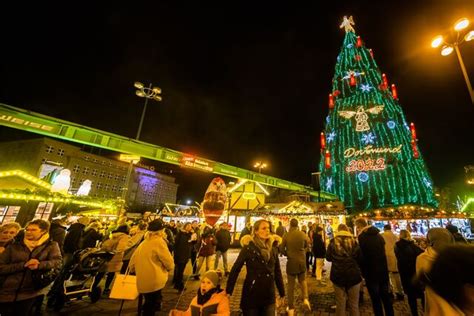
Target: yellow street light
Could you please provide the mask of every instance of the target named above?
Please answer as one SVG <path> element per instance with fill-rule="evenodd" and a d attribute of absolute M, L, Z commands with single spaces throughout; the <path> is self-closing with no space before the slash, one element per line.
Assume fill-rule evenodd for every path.
<path fill-rule="evenodd" d="M 259 161 L 260 162 L 256 162 L 254 166 L 255 169 L 256 167 L 259 171 L 260 174 L 261 172 L 261 170 L 267 167 L 267 164 L 263 162 Z"/>
<path fill-rule="evenodd" d="M 441 35 L 436 36 L 433 40 L 432 39 L 431 46 L 434 48 L 436 48 L 440 46 L 443 42 L 443 36 Z"/>
<path fill-rule="evenodd" d="M 464 29 L 469 26 L 469 20 L 466 18 L 461 18 L 455 23 L 454 28 L 457 32 L 458 32 Z"/>
<path fill-rule="evenodd" d="M 446 45 L 441 49 L 441 55 L 443 56 L 447 56 L 451 54 L 453 52 L 454 48 L 452 46 Z"/>
<path fill-rule="evenodd" d="M 472 30 L 466 34 L 464 38 L 465 41 L 469 41 L 474 40 L 474 30 Z"/>
<path fill-rule="evenodd" d="M 443 45 L 440 52 L 442 56 L 446 56 L 450 55 L 454 51 L 455 51 L 461 68 L 472 103 L 474 104 L 474 91 L 470 82 L 468 74 L 465 67 L 459 47 L 463 42 L 468 41 L 474 40 L 474 30 L 464 31 L 470 24 L 468 18 L 460 18 L 454 25 L 454 29 L 456 32 L 456 36 L 451 36 L 452 42 L 447 42 L 441 34 L 432 39 L 431 45 L 433 48 L 437 48 Z M 465 35 L 461 34 L 461 30 L 463 34 Z"/>

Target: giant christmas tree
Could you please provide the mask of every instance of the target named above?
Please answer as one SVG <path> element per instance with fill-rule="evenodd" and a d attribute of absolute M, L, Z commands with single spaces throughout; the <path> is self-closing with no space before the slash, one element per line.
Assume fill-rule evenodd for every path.
<path fill-rule="evenodd" d="M 435 207 L 437 203 L 433 194 L 433 183 L 418 147 L 414 123 L 408 125 L 399 102 L 395 85 L 389 85 L 387 78 L 378 68 L 371 49 L 366 48 L 360 37 L 355 34 L 352 17 L 345 18 L 341 26 L 346 32 L 341 51 L 337 59 L 332 85 L 332 92 L 329 96 L 329 113 L 326 119 L 325 130 L 321 134 L 321 161 L 320 165 L 322 190 L 338 195 L 348 208 L 357 211 L 399 207 L 403 205 L 410 205 Z"/>

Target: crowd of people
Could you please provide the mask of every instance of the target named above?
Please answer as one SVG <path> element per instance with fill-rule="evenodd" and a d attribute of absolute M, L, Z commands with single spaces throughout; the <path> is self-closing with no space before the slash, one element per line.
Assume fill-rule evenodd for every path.
<path fill-rule="evenodd" d="M 412 240 L 409 230 L 401 230 L 398 236 L 393 233 L 391 225 L 385 225 L 383 233 L 362 218 L 355 219 L 353 228 L 341 223 L 335 231 L 314 223 L 301 226 L 297 219 L 291 219 L 287 228 L 280 223 L 274 230 L 270 222 L 264 219 L 258 220 L 253 226 L 248 223 L 240 235 L 240 253 L 231 267 L 227 259 L 232 240 L 228 224 L 224 222 L 214 226 L 196 221 L 188 223 L 165 222 L 161 219 L 133 222 L 124 217 L 106 227 L 99 221 L 83 216 L 71 224 L 57 218 L 51 222 L 39 219 L 27 223 L 23 229 L 18 223 L 8 223 L 0 226 L 0 315 L 41 315 L 43 302 L 46 297 L 48 306 L 62 288 L 61 272 L 72 264 L 78 251 L 89 248 L 96 248 L 113 253 L 113 256 L 96 276 L 92 288 L 97 287 L 105 278 L 103 295 L 109 295 L 115 276 L 119 273 L 136 274 L 137 288 L 144 299 L 141 315 L 153 315 L 161 309 L 162 289 L 168 284 L 168 276 L 172 275 L 172 284 L 179 294 L 183 292 L 189 279 L 183 278 L 186 265 L 191 264 L 194 279 L 200 280 L 200 286 L 187 311 L 172 310 L 169 315 L 230 315 L 229 301 L 243 267 L 247 267 L 240 304 L 243 315 L 274 315 L 279 307 L 286 306 L 288 316 L 295 315 L 295 287 L 297 283 L 301 290 L 302 307 L 309 313 L 312 309 L 308 294 L 316 292 L 314 288 L 308 288 L 307 277 L 316 277 L 316 286 L 326 286 L 325 269 L 330 269 L 329 278 L 334 287 L 336 315 L 360 315 L 359 306 L 366 286 L 375 315 L 394 315 L 393 301 L 407 299 L 412 315 L 419 315 L 419 298 L 425 315 L 474 315 L 474 248 L 453 227 L 429 229 L 424 250 Z M 280 264 L 281 256 L 287 257 L 285 279 Z M 221 281 L 227 277 L 225 289 L 221 287 Z"/>

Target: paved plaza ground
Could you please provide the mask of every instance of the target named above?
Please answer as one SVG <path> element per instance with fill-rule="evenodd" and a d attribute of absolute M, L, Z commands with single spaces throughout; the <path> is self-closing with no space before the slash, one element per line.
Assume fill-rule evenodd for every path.
<path fill-rule="evenodd" d="M 296 315 L 335 315 L 335 309 L 332 308 L 335 304 L 334 292 L 332 284 L 328 279 L 329 275 L 330 264 L 326 263 L 326 272 L 324 277 L 327 281 L 325 285 L 319 285 L 314 277 L 308 276 L 309 300 L 312 306 L 312 312 L 310 313 L 304 311 L 302 307 L 302 299 L 298 288 L 296 291 L 295 298 L 297 308 Z M 121 301 L 109 299 L 104 297 L 95 304 L 91 304 L 88 298 L 80 301 L 69 302 L 59 313 L 46 310 L 45 315 L 119 315 Z M 162 311 L 156 313 L 156 315 L 168 315 L 169 310 L 176 308 L 183 310 L 187 308 L 192 299 L 196 295 L 200 282 L 192 278 L 187 282 L 185 291 L 180 295 L 177 290 L 173 289 L 171 282 L 173 276 L 170 276 L 168 285 L 163 291 L 163 306 Z M 241 273 L 231 299 L 231 307 L 232 315 L 239 315 L 239 305 L 243 282 L 245 275 L 245 267 Z M 138 300 L 124 302 L 121 315 L 137 315 Z M 394 305 L 395 315 L 410 315 L 406 298 L 405 301 L 395 301 Z M 369 297 L 366 289 L 364 289 L 364 301 L 360 308 L 361 315 L 373 315 L 372 309 Z M 234 262 L 240 249 L 230 249 L 229 256 L 230 265 Z M 286 269 L 286 257 L 280 257 L 280 260 L 284 275 L 286 281 L 285 267 Z M 191 275 L 191 266 L 189 263 L 185 272 L 185 276 Z M 280 315 L 285 315 L 285 308 L 283 307 L 278 311 Z M 223 279 L 223 288 L 227 279 Z"/>

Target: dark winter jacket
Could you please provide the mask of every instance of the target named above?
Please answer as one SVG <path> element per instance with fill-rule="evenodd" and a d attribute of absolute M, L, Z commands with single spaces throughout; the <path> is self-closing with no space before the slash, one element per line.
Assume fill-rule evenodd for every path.
<path fill-rule="evenodd" d="M 279 225 L 281 226 L 278 226 L 276 230 L 276 234 L 281 237 L 282 237 L 286 234 L 286 230 L 284 226 L 283 225 Z"/>
<path fill-rule="evenodd" d="M 312 251 L 316 259 L 317 258 L 325 258 L 326 254 L 326 249 L 325 244 L 321 235 L 314 232 L 313 234 L 312 247 Z"/>
<path fill-rule="evenodd" d="M 186 263 L 189 259 L 191 255 L 191 251 L 193 247 L 193 244 L 191 240 L 192 232 L 179 231 L 177 234 L 175 239 L 174 258 L 175 263 Z"/>
<path fill-rule="evenodd" d="M 214 235 L 210 233 L 206 233 L 208 234 L 203 234 L 201 240 L 201 246 L 199 252 L 199 256 L 202 257 L 206 257 L 214 255 L 215 253 L 216 240 Z"/>
<path fill-rule="evenodd" d="M 49 236 L 50 234 L 50 239 L 57 242 L 62 254 L 64 253 L 63 246 L 66 234 L 66 227 L 65 227 L 58 223 L 52 222 L 50 227 Z"/>
<path fill-rule="evenodd" d="M 231 242 L 231 235 L 228 229 L 221 229 L 216 232 L 215 238 L 216 237 L 217 242 L 216 246 L 216 250 L 221 252 L 225 252 L 230 248 Z"/>
<path fill-rule="evenodd" d="M 65 238 L 63 247 L 64 253 L 67 253 L 72 254 L 79 249 L 80 249 L 81 243 L 81 238 L 82 238 L 85 227 L 86 226 L 80 223 L 73 223 L 68 229 L 68 231 Z"/>
<path fill-rule="evenodd" d="M 88 248 L 92 248 L 96 247 L 97 241 L 102 241 L 103 237 L 103 235 L 93 228 L 88 228 L 84 233 L 82 239 L 82 245 L 80 245 L 80 248 L 83 249 Z"/>
<path fill-rule="evenodd" d="M 354 286 L 362 281 L 360 266 L 362 260 L 362 256 L 360 248 L 355 239 L 349 232 L 342 231 L 337 233 L 335 237 L 330 241 L 326 255 L 326 260 L 332 262 L 330 276 L 330 280 L 336 285 L 343 288 L 348 288 Z"/>
<path fill-rule="evenodd" d="M 362 264 L 361 266 L 363 275 L 367 282 L 377 282 L 388 281 L 388 272 L 387 261 L 385 253 L 385 243 L 383 238 L 380 234 L 380 232 L 375 226 L 367 226 L 358 237 L 359 245 L 361 249 L 363 258 Z"/>
<path fill-rule="evenodd" d="M 397 258 L 397 263 L 398 269 L 402 283 L 404 292 L 407 294 L 416 293 L 421 297 L 421 293 L 413 284 L 413 280 L 416 273 L 416 260 L 419 255 L 424 251 L 416 245 L 413 241 L 406 240 L 401 238 L 395 245 L 395 254 Z"/>
<path fill-rule="evenodd" d="M 48 287 L 40 290 L 34 289 L 32 277 L 32 270 L 24 267 L 25 263 L 29 260 L 34 258 L 40 260 L 39 268 L 35 271 L 50 270 L 54 268 L 60 269 L 62 262 L 61 252 L 56 241 L 46 240 L 44 243 L 30 251 L 23 241 L 15 242 L 10 245 L 5 250 L 0 256 L 0 283 L 2 283 L 0 290 L 0 302 L 11 302 L 16 299 L 17 301 L 29 299 L 44 294 L 48 291 Z"/>
<path fill-rule="evenodd" d="M 282 243 L 280 246 L 280 251 L 288 257 L 286 270 L 287 274 L 295 275 L 300 274 L 306 272 L 306 250 L 308 249 L 309 241 L 309 237 L 303 232 L 297 229 L 292 227 L 286 235 L 284 235 Z"/>
<path fill-rule="evenodd" d="M 245 263 L 247 271 L 243 286 L 240 306 L 243 310 L 247 309 L 260 307 L 275 304 L 275 284 L 278 289 L 280 297 L 285 296 L 285 290 L 278 255 L 278 249 L 273 247 L 269 261 L 267 263 L 264 259 L 259 248 L 255 245 L 251 236 L 246 236 L 240 240 L 242 249 L 231 270 L 227 283 L 226 292 L 231 295 L 237 280 L 239 273 Z"/>

